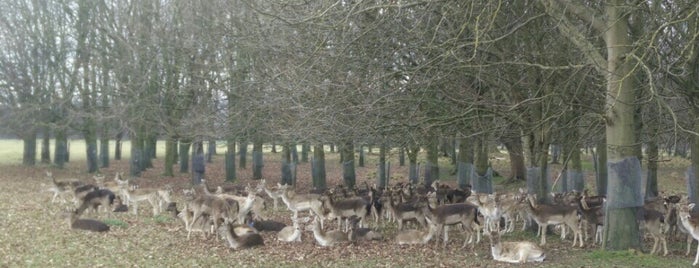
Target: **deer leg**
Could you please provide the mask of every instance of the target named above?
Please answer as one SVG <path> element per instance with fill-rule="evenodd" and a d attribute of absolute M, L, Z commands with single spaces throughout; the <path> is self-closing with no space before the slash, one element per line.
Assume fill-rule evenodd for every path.
<path fill-rule="evenodd" d="M 546 239 L 547 225 L 545 224 L 541 224 L 539 228 L 539 230 L 541 234 L 541 240 L 540 245 L 543 246 L 546 244 Z"/>

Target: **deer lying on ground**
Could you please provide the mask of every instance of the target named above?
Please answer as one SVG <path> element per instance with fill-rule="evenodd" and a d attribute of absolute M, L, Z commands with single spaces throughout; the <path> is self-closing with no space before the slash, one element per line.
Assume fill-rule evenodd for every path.
<path fill-rule="evenodd" d="M 499 233 L 495 231 L 491 231 L 489 234 L 491 250 L 491 254 L 494 260 L 503 262 L 514 263 L 541 262 L 545 259 L 545 255 L 542 249 L 535 244 L 529 241 L 507 242 L 502 242 Z"/>
<path fill-rule="evenodd" d="M 395 240 L 397 244 L 401 245 L 418 244 L 427 244 L 434 236 L 437 232 L 437 228 L 436 224 L 433 224 L 429 218 L 426 218 L 427 224 L 429 226 L 428 230 L 400 230 L 396 236 Z"/>
<path fill-rule="evenodd" d="M 699 240 L 699 216 L 693 215 L 692 212 L 695 206 L 695 203 L 691 203 L 687 205 L 681 205 L 678 211 L 678 214 L 683 227 L 690 235 L 694 240 Z M 695 259 L 692 265 L 695 266 L 699 263 L 699 245 L 698 245 L 696 254 Z"/>
<path fill-rule="evenodd" d="M 437 233 L 444 231 L 444 243 L 443 245 L 445 248 L 448 241 L 448 227 L 451 225 L 461 224 L 462 229 L 467 236 L 464 241 L 463 248 L 469 243 L 473 243 L 473 236 L 477 234 L 477 241 L 480 241 L 479 223 L 477 218 L 478 212 L 478 208 L 474 205 L 463 203 L 458 203 L 456 204 L 447 204 L 438 206 L 433 209 L 429 204 L 424 209 L 424 215 L 437 227 Z M 435 239 L 435 243 L 439 243 L 439 235 Z M 475 242 L 472 247 L 475 245 Z"/>
<path fill-rule="evenodd" d="M 543 246 L 546 244 L 546 236 L 547 226 L 550 224 L 563 224 L 573 230 L 574 236 L 573 241 L 574 239 L 573 247 L 580 241 L 580 247 L 584 247 L 584 244 L 580 230 L 576 207 L 574 207 L 563 205 L 549 205 L 541 204 L 537 205 L 535 199 L 535 195 L 528 195 L 529 203 L 527 210 L 531 217 L 539 226 L 539 230 L 541 234 L 541 240 L 540 245 Z M 564 234 L 561 239 L 565 239 Z"/>
<path fill-rule="evenodd" d="M 97 232 L 106 232 L 110 230 L 110 227 L 106 224 L 100 221 L 92 219 L 79 219 L 80 214 L 79 214 L 74 211 L 66 211 L 61 214 L 59 214 L 62 218 L 66 220 L 66 222 L 71 229 L 76 230 L 83 230 Z"/>
<path fill-rule="evenodd" d="M 285 242 L 301 242 L 302 234 L 301 227 L 299 221 L 299 219 L 295 218 L 292 217 L 292 220 L 293 226 L 287 226 L 285 227 L 277 233 L 277 240 Z M 308 219 L 307 219 L 303 222 L 307 222 Z"/>
<path fill-rule="evenodd" d="M 235 227 L 230 223 L 225 223 L 221 229 L 222 234 L 227 241 L 230 248 L 235 249 L 243 249 L 250 248 L 258 246 L 264 246 L 264 242 L 262 236 L 257 233 L 248 233 L 240 235 L 234 231 Z"/>
<path fill-rule="evenodd" d="M 294 213 L 293 217 L 298 219 L 298 212 L 307 211 L 311 211 L 318 217 L 320 217 L 321 225 L 324 217 L 323 206 L 319 194 L 296 194 L 292 197 L 290 193 L 289 185 L 284 185 L 278 184 L 279 189 L 282 191 L 281 197 L 283 202 L 287 205 L 288 209 Z"/>
<path fill-rule="evenodd" d="M 322 228 L 319 220 L 316 215 L 312 223 L 312 229 L 313 235 L 316 241 L 319 245 L 324 247 L 327 246 L 331 246 L 338 243 L 343 242 L 349 241 L 348 234 L 343 232 L 339 230 L 325 231 Z"/>
<path fill-rule="evenodd" d="M 664 232 L 666 228 L 664 222 L 665 219 L 663 214 L 661 212 L 654 210 L 650 210 L 644 209 L 644 215 L 642 223 L 643 227 L 649 235 L 650 234 L 654 241 L 653 247 L 649 254 L 660 253 L 659 243 L 663 248 L 664 256 L 668 255 L 666 236 Z"/>
<path fill-rule="evenodd" d="M 349 218 L 349 230 L 348 237 L 350 241 L 369 240 L 383 240 L 383 235 L 380 233 L 368 228 L 361 228 L 358 226 L 360 218 L 353 216 Z"/>

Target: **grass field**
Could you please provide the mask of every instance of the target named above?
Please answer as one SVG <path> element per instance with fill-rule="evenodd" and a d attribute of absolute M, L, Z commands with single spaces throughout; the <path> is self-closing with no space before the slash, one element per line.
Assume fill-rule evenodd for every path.
<path fill-rule="evenodd" d="M 137 215 L 117 214 L 113 217 L 98 217 L 111 225 L 110 233 L 98 234 L 70 230 L 65 222 L 58 217 L 69 205 L 50 202 L 50 193 L 44 191 L 49 182 L 44 175 L 45 170 L 52 170 L 58 179 L 73 177 L 88 181 L 92 176 L 85 174 L 84 147 L 80 141 L 71 141 L 71 161 L 65 169 L 59 170 L 47 165 L 32 167 L 21 166 L 21 142 L 14 140 L 0 140 L 0 190 L 0 267 L 320 267 L 508 267 L 512 266 L 577 267 L 688 267 L 693 260 L 694 248 L 690 257 L 684 255 L 684 239 L 670 241 L 670 256 L 655 256 L 640 252 L 606 252 L 589 243 L 583 249 L 570 247 L 572 240 L 561 241 L 556 235 L 551 235 L 545 248 L 547 259 L 542 264 L 511 265 L 494 262 L 490 256 L 487 238 L 472 249 L 460 249 L 463 239 L 458 232 L 451 231 L 449 245 L 445 248 L 432 244 L 421 246 L 399 246 L 391 241 L 396 232 L 396 224 L 382 222 L 377 228 L 387 237 L 386 241 L 364 242 L 327 248 L 318 247 L 309 232 L 303 234 L 303 243 L 293 244 L 278 242 L 273 234 L 263 233 L 266 246 L 250 250 L 234 251 L 227 249 L 222 240 L 204 239 L 197 234 L 188 241 L 181 224 L 165 214 L 153 218 L 147 204 Z M 175 188 L 175 201 L 182 202 L 181 189 L 189 188 L 190 174 L 179 174 L 172 178 L 161 177 L 162 163 L 160 158 L 155 160 L 155 168 L 147 170 L 136 182 L 144 187 L 170 184 Z M 689 163 L 681 158 L 661 162 L 660 189 L 669 192 L 682 192 L 684 188 L 684 171 Z M 265 152 L 264 175 L 269 184 L 279 181 L 279 160 L 282 155 Z M 337 185 L 341 180 L 341 167 L 336 153 L 327 153 L 328 185 Z M 219 154 L 207 168 L 207 175 L 212 185 L 223 184 L 222 158 Z M 376 155 L 370 154 L 365 168 L 357 168 L 358 182 L 368 181 L 372 183 L 376 168 Z M 299 189 L 308 189 L 310 181 L 310 164 L 302 163 L 298 167 Z M 112 161 L 110 168 L 104 168 L 100 171 L 111 178 L 116 171 L 128 171 L 128 160 Z M 538 241 L 534 233 L 517 231 L 503 236 L 503 241 L 525 240 Z M 251 178 L 250 166 L 246 169 L 239 169 L 237 184 L 256 184 Z M 268 211 L 273 219 L 289 223 L 291 213 L 285 210 L 273 211 L 269 205 Z M 398 166 L 394 159 L 392 174 L 395 180 L 407 177 L 407 168 Z M 507 177 L 507 162 L 493 162 L 494 168 Z M 524 185 L 498 185 L 495 189 L 510 190 Z M 450 169 L 449 160 L 439 161 L 445 171 Z M 453 178 L 443 172 L 443 180 L 453 184 Z M 650 249 L 650 240 L 646 240 L 645 251 Z M 129 152 L 127 142 L 123 152 Z M 588 183 L 594 180 L 587 174 Z"/>

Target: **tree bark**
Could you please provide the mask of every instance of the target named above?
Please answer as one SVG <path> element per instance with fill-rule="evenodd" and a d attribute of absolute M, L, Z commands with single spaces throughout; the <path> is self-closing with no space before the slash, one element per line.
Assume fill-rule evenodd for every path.
<path fill-rule="evenodd" d="M 258 138 L 253 142 L 253 146 L 252 157 L 253 155 L 252 163 L 253 175 L 252 179 L 254 180 L 258 180 L 262 179 L 262 172 L 264 164 L 263 161 L 263 144 L 262 140 Z"/>
<path fill-rule="evenodd" d="M 354 153 L 355 151 L 354 143 L 351 141 L 345 141 L 343 146 L 341 147 L 341 151 L 343 162 L 342 164 L 343 168 L 343 177 L 344 185 L 349 189 L 353 189 L 356 185 L 355 157 Z"/>
<path fill-rule="evenodd" d="M 225 160 L 225 182 L 234 182 L 236 179 L 236 168 L 235 164 L 236 164 L 235 158 L 236 152 L 236 145 L 235 140 L 236 139 L 232 138 L 227 141 L 227 148 Z"/>
<path fill-rule="evenodd" d="M 313 149 L 312 170 L 312 175 L 313 185 L 314 189 L 319 190 L 325 190 L 327 186 L 326 181 L 325 156 L 323 144 L 316 144 Z"/>
<path fill-rule="evenodd" d="M 28 166 L 34 166 L 36 163 L 36 137 L 37 135 L 35 131 L 29 131 L 29 133 L 25 134 L 23 138 L 23 165 Z"/>
<path fill-rule="evenodd" d="M 633 159 L 637 162 L 636 153 L 635 114 L 636 90 L 633 79 L 631 62 L 626 58 L 633 44 L 630 39 L 628 17 L 631 11 L 625 7 L 627 2 L 621 0 L 609 0 L 606 6 L 607 30 L 604 37 L 607 49 L 607 86 L 606 123 L 607 153 L 609 165 L 628 159 Z M 641 200 L 628 200 L 641 196 L 640 189 L 635 189 L 628 184 L 640 183 L 641 177 L 628 179 L 633 181 L 620 181 L 610 182 L 608 192 L 610 193 L 607 200 L 603 246 L 606 250 L 614 250 L 641 249 L 640 232 L 636 214 L 643 204 Z M 617 196 L 613 196 L 622 191 L 640 191 Z M 621 176 L 617 177 L 609 179 L 621 180 Z M 626 189 L 615 189 L 622 186 Z M 636 205 L 628 206 L 632 203 Z"/>
<path fill-rule="evenodd" d="M 426 152 L 427 156 L 426 161 L 424 173 L 424 185 L 428 190 L 431 186 L 432 182 L 435 180 L 439 180 L 439 172 L 438 159 L 439 155 L 438 144 L 438 138 L 434 137 L 428 137 L 426 141 Z"/>

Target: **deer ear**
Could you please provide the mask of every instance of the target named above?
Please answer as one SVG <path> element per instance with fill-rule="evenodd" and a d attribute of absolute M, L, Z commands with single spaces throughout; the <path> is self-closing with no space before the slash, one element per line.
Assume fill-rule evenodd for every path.
<path fill-rule="evenodd" d="M 695 206 L 695 203 L 690 203 L 688 206 L 688 207 L 691 211 Z"/>

